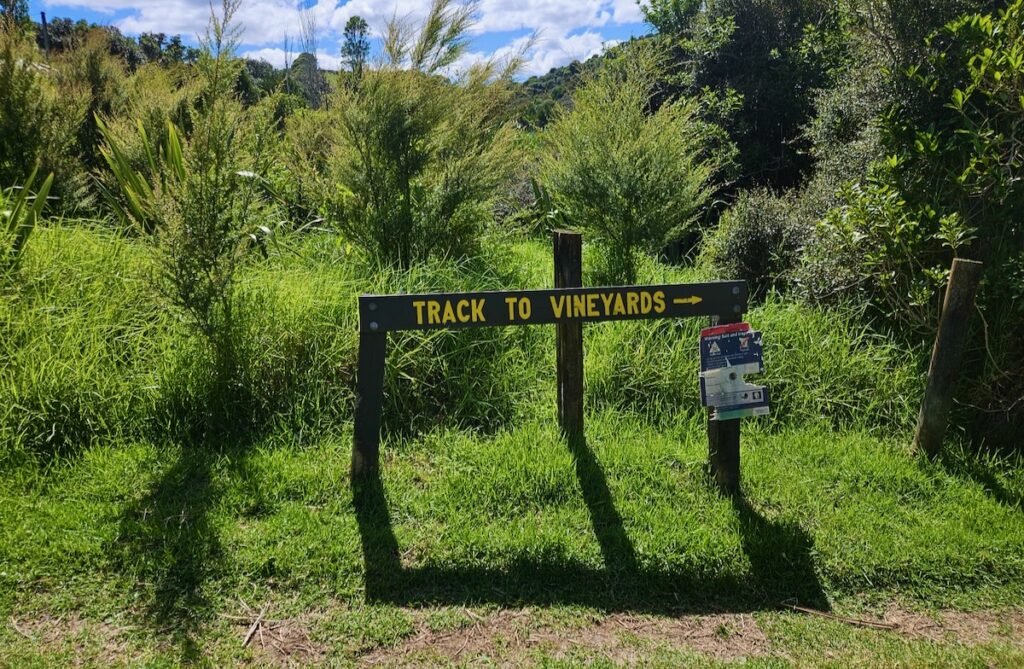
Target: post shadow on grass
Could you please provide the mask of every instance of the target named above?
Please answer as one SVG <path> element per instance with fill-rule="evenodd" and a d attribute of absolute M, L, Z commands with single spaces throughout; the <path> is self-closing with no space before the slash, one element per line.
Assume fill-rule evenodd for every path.
<path fill-rule="evenodd" d="M 569 444 L 605 565 L 602 569 L 558 556 L 522 555 L 502 567 L 467 566 L 463 567 L 435 566 L 404 568 L 400 560 L 400 547 L 393 530 L 384 487 L 377 470 L 352 480 L 353 505 L 361 538 L 367 601 L 408 606 L 452 605 L 493 603 L 506 606 L 572 604 L 607 610 L 671 614 L 772 609 L 789 602 L 828 610 L 828 602 L 814 569 L 811 537 L 795 523 L 768 520 L 740 496 L 733 497 L 733 508 L 738 518 L 742 547 L 750 563 L 749 573 L 742 575 L 714 573 L 712 566 L 668 571 L 642 566 L 613 502 L 604 472 L 584 441 Z"/>
<path fill-rule="evenodd" d="M 244 387 L 233 377 L 218 376 L 199 396 L 166 398 L 165 413 L 189 416 L 188 420 L 163 424 L 151 436 L 156 443 L 172 443 L 178 447 L 175 461 L 154 480 L 144 495 L 121 511 L 117 520 L 117 535 L 108 548 L 112 567 L 134 582 L 133 587 L 145 603 L 140 619 L 158 636 L 168 635 L 179 649 L 181 664 L 201 659 L 203 652 L 198 638 L 211 606 L 204 587 L 224 569 L 225 555 L 217 528 L 209 519 L 220 497 L 214 484 L 215 470 L 222 462 L 237 472 L 243 471 L 252 443 L 259 438 L 264 428 L 245 414 L 245 407 L 252 403 Z"/>
<path fill-rule="evenodd" d="M 609 571 L 622 573 L 634 577 L 640 573 L 634 545 L 626 533 L 621 516 L 615 506 L 605 473 L 583 435 L 570 435 L 566 440 L 574 461 L 577 476 L 585 503 L 589 512 L 594 533 L 599 544 L 605 565 Z"/>

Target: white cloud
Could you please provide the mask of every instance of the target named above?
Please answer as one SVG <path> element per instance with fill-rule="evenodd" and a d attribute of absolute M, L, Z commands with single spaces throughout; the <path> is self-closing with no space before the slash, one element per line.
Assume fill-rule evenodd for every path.
<path fill-rule="evenodd" d="M 292 63 L 299 54 L 294 51 L 287 55 L 283 48 L 267 48 L 242 51 L 240 56 L 256 60 L 264 60 L 278 68 L 284 67 L 288 58 Z M 337 70 L 342 67 L 341 57 L 329 53 L 323 50 L 317 50 L 317 61 L 320 69 Z"/>
<path fill-rule="evenodd" d="M 477 39 L 498 33 L 528 31 L 538 33 L 541 41 L 532 52 L 525 73 L 536 74 L 577 59 L 582 60 L 601 51 L 607 44 L 600 31 L 610 26 L 642 22 L 643 17 L 635 0 L 481 0 L 477 22 L 471 32 Z M 84 8 L 103 13 L 129 13 L 113 23 L 123 31 L 134 34 L 149 31 L 196 36 L 204 34 L 209 18 L 209 0 L 46 0 L 45 4 L 60 14 L 60 8 Z M 379 35 L 391 17 L 406 17 L 415 22 L 423 17 L 429 8 L 429 0 L 317 0 L 309 11 L 316 17 L 319 29 L 321 62 L 334 64 L 345 23 L 354 14 L 368 20 L 373 32 Z M 286 34 L 297 52 L 301 29 L 296 0 L 243 0 L 236 21 L 244 30 L 241 40 L 245 53 L 265 53 L 268 60 L 283 62 L 283 45 Z M 508 54 L 517 46 L 514 41 L 489 54 L 475 52 L 464 57 L 464 62 Z"/>

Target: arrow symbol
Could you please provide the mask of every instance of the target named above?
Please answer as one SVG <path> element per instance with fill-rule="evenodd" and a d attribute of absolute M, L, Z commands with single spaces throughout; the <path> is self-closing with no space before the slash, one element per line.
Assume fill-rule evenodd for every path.
<path fill-rule="evenodd" d="M 696 296 L 692 296 L 685 298 L 677 298 L 673 299 L 673 304 L 680 305 L 695 305 L 703 301 L 702 297 Z"/>

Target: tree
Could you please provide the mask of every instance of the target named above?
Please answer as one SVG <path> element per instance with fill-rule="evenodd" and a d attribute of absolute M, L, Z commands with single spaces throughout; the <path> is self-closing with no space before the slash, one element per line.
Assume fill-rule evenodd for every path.
<path fill-rule="evenodd" d="M 24 25 L 29 22 L 29 12 L 27 0 L 0 0 L 0 13 L 17 24 Z"/>
<path fill-rule="evenodd" d="M 600 279 L 609 283 L 632 283 L 636 278 L 637 256 L 642 251 L 656 252 L 688 231 L 713 195 L 713 178 L 721 166 L 722 155 L 706 157 L 710 128 L 697 118 L 698 101 L 689 97 L 666 103 L 652 114 L 649 109 L 660 79 L 659 55 L 651 49 L 636 48 L 619 61 L 608 64 L 575 93 L 572 110 L 562 109 L 543 134 L 547 145 L 541 164 L 541 180 L 558 211 L 574 225 L 586 231 L 604 252 Z"/>
<path fill-rule="evenodd" d="M 138 39 L 139 45 L 147 62 L 160 62 L 166 37 L 164 33 L 145 32 L 140 35 Z"/>
<path fill-rule="evenodd" d="M 341 52 L 343 59 L 348 65 L 353 75 L 354 79 L 358 81 L 361 77 L 364 64 L 369 54 L 370 46 L 367 38 L 368 30 L 368 24 L 364 19 L 358 16 L 352 16 L 346 24 L 344 31 L 344 41 Z"/>
<path fill-rule="evenodd" d="M 349 238 L 376 259 L 408 269 L 413 263 L 433 255 L 456 257 L 471 251 L 515 162 L 514 130 L 506 123 L 511 99 L 511 78 L 522 59 L 514 59 L 504 68 L 493 61 L 475 66 L 456 81 L 438 75 L 453 64 L 464 51 L 476 4 L 457 4 L 452 0 L 434 0 L 423 24 L 418 28 L 394 19 L 388 27 L 384 48 L 386 59 L 381 68 L 367 70 L 359 87 L 339 87 L 335 104 L 346 149 L 336 162 L 336 200 L 329 205 L 331 217 Z"/>
<path fill-rule="evenodd" d="M 701 8 L 702 0 L 648 0 L 640 2 L 641 8 L 647 22 L 654 26 L 661 34 L 679 34 L 687 29 L 693 17 Z"/>

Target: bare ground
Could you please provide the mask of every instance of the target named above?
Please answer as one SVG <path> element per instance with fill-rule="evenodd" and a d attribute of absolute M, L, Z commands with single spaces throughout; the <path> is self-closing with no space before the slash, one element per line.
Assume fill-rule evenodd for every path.
<path fill-rule="evenodd" d="M 616 663 L 633 664 L 648 656 L 653 648 L 667 648 L 695 653 L 719 660 L 737 660 L 779 653 L 752 614 L 727 613 L 673 617 L 629 614 L 613 614 L 577 625 L 553 623 L 529 608 L 501 610 L 483 615 L 468 609 L 462 610 L 468 623 L 458 629 L 432 630 L 428 611 L 410 610 L 416 629 L 407 639 L 394 646 L 378 648 L 357 657 L 360 666 L 417 666 L 429 662 L 451 663 L 486 657 L 493 666 L 520 666 L 537 652 L 552 658 L 600 655 Z M 886 626 L 880 633 L 898 635 L 907 639 L 974 645 L 1002 641 L 1024 649 L 1024 612 L 915 612 L 893 605 L 880 617 L 863 620 L 845 619 L 845 623 Z M 7 620 L 7 626 L 41 652 L 81 650 L 91 664 L 110 665 L 139 658 L 139 648 L 131 641 L 135 628 L 88 620 L 73 614 Z M 333 644 L 324 642 L 313 632 L 325 611 L 288 620 L 246 620 L 245 616 L 232 617 L 231 627 L 239 645 L 249 647 L 257 664 L 284 667 L 320 665 L 331 653 Z"/>

